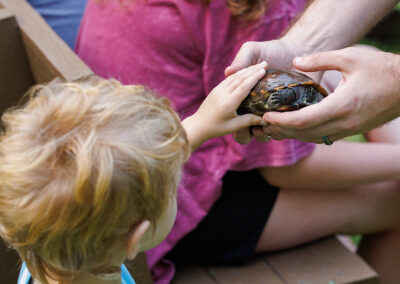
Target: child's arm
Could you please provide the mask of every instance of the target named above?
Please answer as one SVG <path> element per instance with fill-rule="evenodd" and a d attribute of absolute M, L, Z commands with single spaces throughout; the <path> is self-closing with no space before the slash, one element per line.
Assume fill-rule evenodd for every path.
<path fill-rule="evenodd" d="M 216 137 L 231 133 L 252 125 L 261 125 L 265 124 L 261 117 L 253 114 L 247 114 L 239 116 L 236 113 L 236 109 L 249 93 L 256 83 L 264 76 L 267 63 L 263 62 L 262 63 L 248 67 L 230 76 L 213 89 L 196 112 L 191 116 L 186 118 L 182 123 L 187 135 L 192 150 L 194 150 L 207 140 Z"/>

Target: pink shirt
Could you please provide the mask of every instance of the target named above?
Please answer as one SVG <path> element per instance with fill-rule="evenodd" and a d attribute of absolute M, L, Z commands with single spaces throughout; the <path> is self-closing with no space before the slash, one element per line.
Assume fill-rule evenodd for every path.
<path fill-rule="evenodd" d="M 76 52 L 99 76 L 116 78 L 127 84 L 138 83 L 146 85 L 171 99 L 175 108 L 182 118 L 193 113 L 212 89 L 224 79 L 224 70 L 232 61 L 243 42 L 277 39 L 288 24 L 304 7 L 306 0 L 270 0 L 267 13 L 261 20 L 248 26 L 232 19 L 225 0 L 215 0 L 208 6 L 203 5 L 200 0 L 190 0 L 104 1 L 96 1 L 90 0 L 83 18 L 77 43 Z M 230 135 L 208 141 L 194 153 L 184 167 L 184 177 L 178 190 L 178 215 L 173 229 L 165 241 L 147 253 L 149 265 L 152 269 L 156 283 L 167 283 L 172 279 L 174 271 L 173 265 L 162 258 L 185 234 L 194 229 L 220 195 L 221 180 L 226 171 L 231 170 L 243 171 L 266 166 L 283 166 L 293 164 L 313 150 L 313 145 L 293 140 L 273 141 L 266 143 L 252 142 L 246 145 L 237 144 Z M 124 7 L 120 3 L 131 3 Z"/>

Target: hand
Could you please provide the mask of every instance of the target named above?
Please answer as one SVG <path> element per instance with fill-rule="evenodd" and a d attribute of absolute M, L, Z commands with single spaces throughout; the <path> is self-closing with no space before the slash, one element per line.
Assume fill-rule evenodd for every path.
<path fill-rule="evenodd" d="M 261 116 L 251 114 L 247 114 L 238 116 L 236 110 L 254 86 L 265 74 L 266 62 L 262 63 L 243 69 L 226 79 L 213 89 L 204 101 L 195 114 L 185 119 L 182 123 L 187 133 L 189 141 L 193 149 L 197 148 L 201 144 L 205 141 L 212 138 L 234 132 L 240 129 L 254 125 L 264 125 L 265 123 Z"/>
<path fill-rule="evenodd" d="M 294 44 L 289 44 L 283 37 L 282 39 L 263 42 L 247 42 L 242 45 L 239 51 L 230 66 L 225 69 L 225 74 L 227 77 L 233 74 L 242 69 L 254 64 L 264 61 L 268 63 L 269 68 L 276 68 L 285 70 L 289 70 L 292 66 L 292 61 L 296 54 L 294 49 L 290 48 Z"/>
<path fill-rule="evenodd" d="M 321 102 L 297 111 L 280 113 L 276 112 L 269 112 L 263 115 L 269 125 L 264 127 L 265 131 L 275 139 L 292 138 L 317 143 L 322 143 L 321 136 L 328 136 L 331 142 L 347 136 L 365 132 L 395 118 L 400 115 L 400 56 L 394 54 L 357 47 L 352 47 L 341 50 L 319 53 L 294 60 L 294 66 L 302 71 L 335 70 L 342 72 L 342 79 L 336 90 Z"/>
<path fill-rule="evenodd" d="M 226 76 L 230 76 L 241 69 L 265 60 L 267 62 L 269 68 L 276 68 L 286 70 L 292 69 L 292 61 L 296 54 L 294 49 L 290 48 L 295 44 L 289 44 L 284 37 L 282 39 L 263 42 L 248 42 L 244 43 L 230 66 L 226 68 L 225 73 Z M 244 144 L 249 142 L 253 135 L 257 141 L 266 142 L 270 140 L 270 137 L 265 133 L 261 127 L 255 126 L 251 128 L 245 128 L 238 131 L 233 136 L 238 143 Z"/>

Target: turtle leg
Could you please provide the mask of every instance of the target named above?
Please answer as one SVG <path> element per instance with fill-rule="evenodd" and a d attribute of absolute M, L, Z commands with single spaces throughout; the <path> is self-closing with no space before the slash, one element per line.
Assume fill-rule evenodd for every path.
<path fill-rule="evenodd" d="M 267 102 L 268 106 L 271 110 L 277 110 L 287 106 L 287 107 L 291 107 L 295 105 L 297 100 L 299 96 L 298 92 L 296 92 L 295 88 L 283 88 L 285 89 L 280 89 L 276 91 L 270 95 Z"/>

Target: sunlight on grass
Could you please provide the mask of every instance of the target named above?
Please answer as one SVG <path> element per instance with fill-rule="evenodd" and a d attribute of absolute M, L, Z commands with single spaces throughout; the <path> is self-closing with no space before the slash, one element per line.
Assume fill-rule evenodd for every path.
<path fill-rule="evenodd" d="M 365 135 L 359 134 L 357 135 L 355 135 L 344 138 L 345 141 L 356 142 L 366 142 L 366 140 L 364 136 Z"/>

